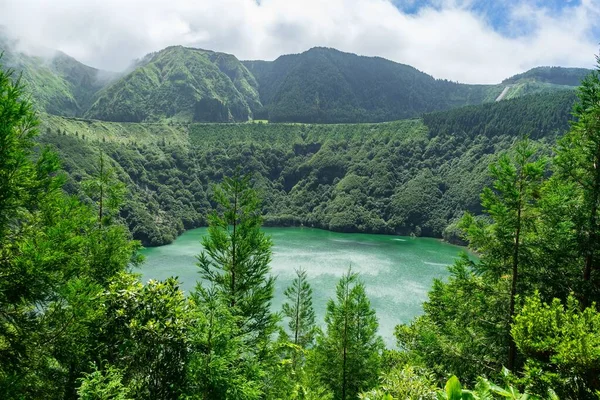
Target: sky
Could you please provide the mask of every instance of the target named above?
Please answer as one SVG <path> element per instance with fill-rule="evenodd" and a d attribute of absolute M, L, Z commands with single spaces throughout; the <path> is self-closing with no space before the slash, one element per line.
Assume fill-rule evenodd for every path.
<path fill-rule="evenodd" d="M 368 56 L 378 56 L 415 67 L 435 77 L 468 83 L 497 83 L 508 77 L 536 66 L 575 66 L 593 68 L 600 41 L 600 0 L 281 0 L 0 0 L 0 25 L 13 37 L 18 39 L 22 51 L 43 48 L 58 49 L 91 66 L 114 71 L 124 70 L 136 59 L 170 45 L 182 45 L 231 53 L 242 59 L 272 60 L 283 54 L 298 53 L 316 46 L 324 46 Z"/>

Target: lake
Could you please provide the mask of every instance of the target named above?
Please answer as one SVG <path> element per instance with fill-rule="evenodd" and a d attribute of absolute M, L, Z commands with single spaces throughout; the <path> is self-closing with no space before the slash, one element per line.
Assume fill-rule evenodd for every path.
<path fill-rule="evenodd" d="M 416 238 L 385 235 L 336 233 L 312 228 L 263 228 L 272 238 L 274 245 L 273 249 L 272 274 L 277 277 L 273 306 L 278 312 L 284 299 L 283 290 L 293 281 L 295 268 L 305 268 L 313 291 L 313 301 L 318 323 L 322 324 L 327 300 L 335 296 L 335 286 L 340 277 L 351 267 L 353 271 L 359 273 L 371 302 L 377 313 L 380 333 L 389 346 L 395 346 L 394 327 L 400 323 L 405 323 L 422 313 L 422 304 L 427 298 L 427 293 L 434 279 L 448 276 L 447 265 L 451 264 L 464 249 L 432 238 Z M 147 259 L 141 270 L 144 282 L 150 279 L 164 279 L 170 276 L 178 276 L 183 290 L 192 291 L 199 276 L 195 257 L 203 250 L 199 240 L 208 232 L 205 227 L 184 232 L 173 244 L 141 250 Z"/>

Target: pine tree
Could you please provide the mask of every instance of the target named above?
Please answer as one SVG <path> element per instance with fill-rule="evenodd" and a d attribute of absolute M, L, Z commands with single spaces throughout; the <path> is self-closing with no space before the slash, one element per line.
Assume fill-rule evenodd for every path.
<path fill-rule="evenodd" d="M 220 209 L 211 213 L 209 217 L 208 235 L 202 239 L 204 250 L 198 257 L 198 264 L 201 278 L 213 286 L 231 309 L 231 314 L 238 320 L 240 333 L 248 345 L 266 341 L 276 328 L 276 320 L 270 309 L 274 288 L 274 278 L 269 274 L 272 251 L 272 242 L 261 230 L 262 219 L 259 200 L 256 192 L 250 185 L 250 175 L 242 176 L 237 172 L 232 178 L 226 177 L 221 186 L 215 189 L 215 200 Z"/>
<path fill-rule="evenodd" d="M 99 159 L 97 173 L 89 179 L 84 181 L 82 185 L 86 195 L 96 202 L 98 210 L 98 221 L 99 225 L 107 224 L 112 216 L 117 212 L 122 204 L 126 190 L 124 184 L 117 179 L 115 170 L 106 165 L 104 154 L 101 153 Z"/>
<path fill-rule="evenodd" d="M 317 344 L 314 351 L 314 361 L 317 373 L 322 381 L 333 393 L 336 400 L 356 399 L 360 392 L 368 390 L 376 386 L 382 351 L 384 347 L 382 339 L 377 335 L 378 324 L 374 309 L 371 308 L 370 302 L 366 295 L 364 284 L 359 281 L 357 274 L 348 271 L 340 280 L 336 289 L 336 300 L 331 299 L 328 303 L 325 318 L 326 332 L 317 337 Z"/>
<path fill-rule="evenodd" d="M 315 332 L 315 314 L 312 303 L 312 289 L 307 281 L 307 275 L 305 270 L 299 269 L 295 271 L 296 277 L 288 288 L 283 292 L 289 302 L 284 303 L 282 307 L 284 316 L 290 319 L 288 326 L 290 330 L 292 339 L 294 344 L 303 348 L 307 348 L 311 346 L 314 340 Z"/>
<path fill-rule="evenodd" d="M 315 322 L 315 314 L 312 302 L 312 289 L 307 281 L 307 275 L 305 270 L 299 269 L 295 270 L 296 276 L 291 285 L 285 289 L 284 294 L 288 301 L 282 305 L 283 316 L 289 318 L 288 328 L 291 336 L 290 341 L 295 347 L 291 353 L 291 367 L 295 377 L 299 376 L 299 367 L 302 368 L 303 356 L 303 351 L 313 346 L 316 331 Z"/>
<path fill-rule="evenodd" d="M 478 268 L 487 273 L 490 278 L 496 280 L 508 275 L 510 279 L 509 300 L 506 334 L 509 343 L 508 358 L 508 369 L 514 369 L 516 360 L 516 347 L 510 335 L 511 324 L 515 313 L 515 301 L 521 285 L 520 276 L 523 272 L 523 260 L 529 259 L 532 250 L 531 239 L 537 218 L 537 203 L 547 161 L 544 157 L 536 157 L 537 150 L 529 140 L 525 139 L 517 143 L 511 155 L 503 154 L 497 164 L 491 165 L 491 175 L 495 180 L 493 186 L 494 190 L 487 188 L 482 193 L 482 206 L 493 220 L 493 224 L 486 226 L 476 224 L 470 216 L 466 217 L 464 223 L 467 227 L 472 245 L 485 253 Z"/>
<path fill-rule="evenodd" d="M 600 300 L 600 241 L 600 218 L 599 214 L 600 200 L 600 58 L 596 56 L 597 68 L 583 80 L 578 90 L 579 102 L 575 105 L 573 114 L 575 119 L 570 130 L 560 142 L 555 161 L 557 174 L 574 185 L 575 195 L 581 199 L 575 223 L 580 254 L 582 255 L 582 274 L 583 286 L 581 296 L 583 305 L 588 306 L 591 302 Z"/>
<path fill-rule="evenodd" d="M 220 297 L 214 287 L 206 289 L 199 284 L 196 291 L 192 296 L 196 305 L 194 322 L 190 329 L 190 342 L 191 350 L 187 368 L 188 387 L 187 394 L 192 398 L 198 398 L 206 400 L 219 399 L 230 399 L 251 400 L 258 399 L 263 395 L 259 364 L 255 363 L 252 359 L 243 355 L 252 354 L 252 350 L 245 345 L 239 333 L 239 324 L 228 305 Z"/>

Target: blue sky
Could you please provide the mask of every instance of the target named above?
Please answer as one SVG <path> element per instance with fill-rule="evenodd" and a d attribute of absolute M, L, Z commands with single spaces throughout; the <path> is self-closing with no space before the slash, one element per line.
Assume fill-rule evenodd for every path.
<path fill-rule="evenodd" d="M 241 59 L 274 59 L 283 54 L 298 53 L 315 46 L 324 46 L 368 56 L 379 56 L 413 66 L 436 77 L 471 83 L 497 83 L 508 77 L 536 66 L 547 65 L 593 67 L 600 41 L 600 0 L 284 0 L 149 0 L 0 0 L 0 22 L 12 35 L 20 40 L 22 50 L 32 52 L 35 46 L 59 49 L 92 66 L 112 70 L 123 70 L 135 59 L 168 46 L 178 44 L 232 53 Z"/>
<path fill-rule="evenodd" d="M 558 16 L 569 10 L 581 6 L 581 0 L 530 0 L 526 1 L 512 0 L 472 0 L 468 1 L 412 0 L 392 0 L 393 4 L 402 12 L 408 14 L 418 14 L 423 8 L 433 8 L 437 10 L 441 10 L 454 6 L 470 11 L 476 14 L 486 21 L 494 30 L 506 36 L 513 36 L 526 35 L 534 28 L 521 19 L 518 30 L 512 22 L 514 18 L 513 11 L 517 8 L 524 6 L 528 6 L 534 9 L 546 11 L 550 15 Z M 600 26 L 596 31 L 599 32 Z"/>

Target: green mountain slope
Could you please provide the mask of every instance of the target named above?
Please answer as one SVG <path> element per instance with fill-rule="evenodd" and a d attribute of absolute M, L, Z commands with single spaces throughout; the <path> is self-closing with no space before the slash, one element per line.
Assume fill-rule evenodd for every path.
<path fill-rule="evenodd" d="M 241 63 L 232 55 L 197 49 L 174 46 L 146 56 L 130 73 L 105 88 L 100 92 L 96 101 L 86 113 L 86 117 L 103 120 L 132 122 L 169 120 L 182 121 L 201 121 L 220 122 L 245 121 L 252 117 L 253 111 L 261 107 L 255 79 Z"/>
<path fill-rule="evenodd" d="M 572 87 L 579 86 L 584 77 L 586 77 L 593 70 L 582 68 L 547 67 L 537 67 L 520 74 L 515 75 L 503 81 L 502 84 L 514 84 L 528 82 L 538 82 L 552 84 L 562 86 L 568 86 Z"/>
<path fill-rule="evenodd" d="M 246 171 L 252 171 L 265 201 L 263 210 L 270 225 L 307 225 L 338 231 L 416 234 L 440 237 L 447 226 L 465 210 L 480 211 L 479 192 L 489 180 L 487 170 L 489 164 L 519 137 L 528 134 L 548 149 L 558 136 L 568 129 L 570 110 L 575 99 L 574 91 L 562 91 L 424 115 L 423 119 L 406 120 L 386 123 L 313 125 L 302 124 L 188 124 L 113 123 L 45 116 L 41 142 L 57 146 L 70 177 L 69 190 L 77 191 L 79 181 L 94 170 L 100 152 L 105 153 L 112 161 L 130 192 L 124 214 L 136 238 L 148 245 L 168 243 L 184 230 L 204 224 L 213 185 L 240 166 Z"/>
<path fill-rule="evenodd" d="M 82 115 L 92 103 L 95 93 L 111 80 L 115 78 L 117 74 L 100 70 L 84 65 L 73 58 L 59 51 L 48 51 L 48 57 L 31 56 L 14 50 L 14 44 L 8 39 L 0 35 L 0 50 L 3 54 L 2 62 L 3 66 L 11 68 L 21 75 L 24 82 L 34 104 L 39 110 L 56 115 L 69 116 L 75 116 Z"/>
<path fill-rule="evenodd" d="M 257 78 L 262 101 L 265 106 L 269 119 L 273 121 L 317 122 L 366 122 L 387 121 L 418 116 L 423 113 L 494 100 L 502 89 L 492 85 L 467 85 L 436 79 L 409 66 L 397 63 L 378 57 L 365 57 L 326 48 L 314 48 L 303 53 L 283 56 L 272 62 L 256 61 L 243 62 Z"/>
<path fill-rule="evenodd" d="M 532 94 L 553 92 L 561 90 L 571 90 L 579 85 L 582 79 L 591 72 L 591 70 L 582 68 L 544 67 L 538 67 L 504 80 L 501 85 L 505 88 L 498 100 L 515 98 Z"/>

